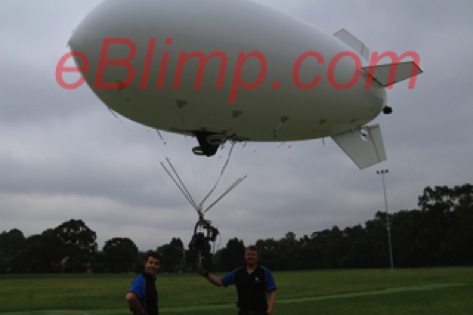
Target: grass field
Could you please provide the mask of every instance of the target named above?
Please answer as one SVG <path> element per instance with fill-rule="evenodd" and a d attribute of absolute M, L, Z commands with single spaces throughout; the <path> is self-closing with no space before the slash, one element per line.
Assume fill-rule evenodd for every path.
<path fill-rule="evenodd" d="M 460 315 L 473 314 L 473 267 L 459 268 L 405 269 L 391 271 L 387 270 L 350 270 L 274 272 L 278 287 L 278 298 L 274 315 L 322 315 L 361 314 L 372 315 L 397 314 Z M 0 311 L 2 315 L 129 315 L 124 296 L 135 275 L 0 275 Z M 171 275 L 159 274 L 157 284 L 159 295 L 160 314 L 184 314 L 207 315 L 236 314 L 235 299 L 236 295 L 234 287 L 224 289 L 211 286 L 206 280 L 193 274 L 181 275 Z"/>

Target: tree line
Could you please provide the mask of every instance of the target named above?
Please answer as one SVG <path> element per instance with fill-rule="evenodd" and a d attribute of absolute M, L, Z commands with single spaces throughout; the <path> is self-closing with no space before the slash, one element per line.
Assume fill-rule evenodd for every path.
<path fill-rule="evenodd" d="M 412 267 L 473 265 L 473 187 L 470 183 L 459 186 L 451 187 L 444 186 L 426 187 L 418 200 L 418 209 L 403 210 L 387 215 L 380 211 L 363 225 L 356 225 L 342 230 L 337 226 L 297 238 L 296 233 L 288 232 L 280 239 L 261 239 L 256 242 L 262 263 L 274 270 L 322 269 L 343 268 L 384 268 L 389 266 L 389 258 L 387 228 L 388 223 L 391 231 L 393 262 L 396 268 Z M 131 239 L 117 237 L 106 241 L 100 252 L 96 242 L 96 232 L 92 231 L 82 220 L 72 219 L 56 227 L 26 238 L 18 228 L 0 233 L 0 273 L 108 272 L 117 273 L 139 271 L 141 267 L 144 253 L 140 251 Z M 180 238 L 174 237 L 169 243 L 156 248 L 163 256 L 161 264 L 161 272 L 186 272 L 195 270 L 195 256 L 189 251 Z M 229 240 L 225 247 L 214 253 L 212 270 L 217 271 L 228 271 L 242 264 L 245 245 L 243 241 L 235 237 Z"/>

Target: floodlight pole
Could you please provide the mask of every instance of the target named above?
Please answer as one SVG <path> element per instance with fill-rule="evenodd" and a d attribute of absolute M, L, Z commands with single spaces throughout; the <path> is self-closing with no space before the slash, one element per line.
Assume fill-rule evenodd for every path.
<path fill-rule="evenodd" d="M 387 197 L 385 179 L 385 174 L 389 173 L 389 170 L 385 169 L 386 170 L 380 170 L 376 171 L 377 174 L 382 176 L 383 189 L 384 193 L 385 210 L 386 214 L 386 221 L 387 227 L 388 241 L 389 251 L 390 263 L 390 267 L 392 271 L 394 269 L 393 258 L 392 250 L 391 235 L 391 225 L 390 223 L 388 210 Z"/>

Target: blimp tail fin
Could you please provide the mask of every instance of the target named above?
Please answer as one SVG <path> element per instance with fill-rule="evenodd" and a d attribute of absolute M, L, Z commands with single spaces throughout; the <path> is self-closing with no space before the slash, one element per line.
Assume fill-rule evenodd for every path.
<path fill-rule="evenodd" d="M 371 77 L 381 85 L 381 86 L 386 87 L 409 78 L 414 77 L 423 72 L 417 63 L 413 61 L 408 61 L 406 62 L 402 62 L 380 65 L 363 67 L 363 69 L 367 75 Z"/>
<path fill-rule="evenodd" d="M 360 130 L 351 131 L 334 136 L 332 138 L 338 145 L 352 160 L 360 169 L 363 169 L 386 160 L 386 154 L 382 137 L 379 125 L 365 127 Z"/>
<path fill-rule="evenodd" d="M 368 47 L 361 41 L 345 29 L 343 28 L 333 34 L 335 35 L 334 36 L 354 50 L 365 59 L 369 60 L 370 51 Z"/>

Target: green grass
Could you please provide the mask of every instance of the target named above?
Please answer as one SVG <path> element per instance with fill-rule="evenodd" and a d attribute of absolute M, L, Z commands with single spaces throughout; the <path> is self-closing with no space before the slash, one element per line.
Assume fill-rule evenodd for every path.
<path fill-rule="evenodd" d="M 473 267 L 464 268 L 403 269 L 393 271 L 383 270 L 347 270 L 280 272 L 273 273 L 278 285 L 278 299 L 274 315 L 295 315 L 386 314 L 424 314 L 428 315 L 461 314 L 473 314 Z M 122 315 L 129 314 L 124 296 L 135 275 L 0 275 L 0 312 L 4 315 Z M 169 275 L 159 274 L 157 283 L 162 315 L 171 314 L 219 315 L 236 314 L 235 299 L 236 295 L 234 287 L 224 289 L 211 286 L 206 280 L 193 274 L 181 275 Z"/>

